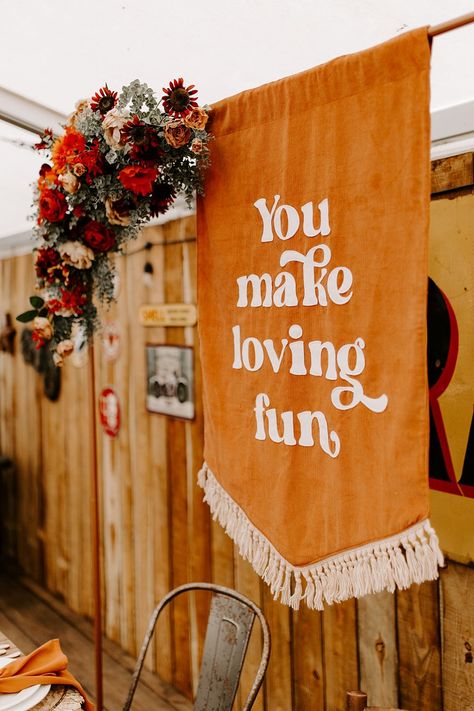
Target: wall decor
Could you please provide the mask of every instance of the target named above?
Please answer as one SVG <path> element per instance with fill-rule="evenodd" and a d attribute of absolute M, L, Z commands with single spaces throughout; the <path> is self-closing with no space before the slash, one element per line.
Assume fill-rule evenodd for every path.
<path fill-rule="evenodd" d="M 56 136 L 48 128 L 35 148 L 45 155 L 34 193 L 36 295 L 31 296 L 29 309 L 17 317 L 22 322 L 33 321 L 34 337 L 38 343 L 48 342 L 52 350 L 60 354 L 59 366 L 73 352 L 71 332 L 74 323 L 82 326 L 89 341 L 100 323 L 96 303 L 108 304 L 116 298 L 117 286 L 114 282 L 115 266 L 112 256 L 121 251 L 129 241 L 136 238 L 142 226 L 152 218 L 165 213 L 181 194 L 191 207 L 195 193 L 203 191 L 204 170 L 209 158 L 207 123 L 209 107 L 197 105 L 197 89 L 179 77 L 168 84 L 159 99 L 148 85 L 136 80 L 117 93 L 105 85 L 93 96 L 78 103 L 74 112 L 69 116 L 62 135 Z"/>
<path fill-rule="evenodd" d="M 120 429 L 120 423 L 121 419 L 120 414 L 120 406 L 119 399 L 114 389 L 110 387 L 106 387 L 101 392 L 99 396 L 99 410 L 100 422 L 105 433 L 111 437 L 116 437 Z"/>
<path fill-rule="evenodd" d="M 38 347 L 33 338 L 33 332 L 28 328 L 24 328 L 21 334 L 21 351 L 25 363 L 32 366 L 43 377 L 43 387 L 45 396 L 50 400 L 54 402 L 59 398 L 61 385 L 61 375 L 60 370 L 56 365 L 54 361 L 53 355 L 49 348 L 42 346 Z"/>
<path fill-rule="evenodd" d="M 113 363 L 118 358 L 120 351 L 121 340 L 119 323 L 116 321 L 111 321 L 103 324 L 102 334 L 102 347 L 106 360 Z"/>
<path fill-rule="evenodd" d="M 8 353 L 14 355 L 14 343 L 16 334 L 16 330 L 13 326 L 11 314 L 10 313 L 6 313 L 3 327 L 0 331 L 0 351 Z"/>
<path fill-rule="evenodd" d="M 142 305 L 139 310 L 139 321 L 142 326 L 150 327 L 163 326 L 177 327 L 194 326 L 197 321 L 197 310 L 195 304 L 177 303 L 167 303 L 169 304 Z"/>
<path fill-rule="evenodd" d="M 195 415 L 194 384 L 194 352 L 193 347 L 163 344 L 158 345 L 148 344 L 146 348 L 147 370 L 147 409 L 152 412 L 193 421 Z"/>
<path fill-rule="evenodd" d="M 311 609 L 436 578 L 443 555 L 429 517 L 428 458 L 429 433 L 426 299 L 430 180 L 429 43 L 425 27 L 369 49 L 226 99 L 213 106 L 212 163 L 206 177 L 206 198 L 198 200 L 198 304 L 203 383 L 205 462 L 198 478 L 212 512 L 279 601 L 296 609 L 302 601 Z M 243 150 L 251 144 L 252 152 L 242 161 Z"/>

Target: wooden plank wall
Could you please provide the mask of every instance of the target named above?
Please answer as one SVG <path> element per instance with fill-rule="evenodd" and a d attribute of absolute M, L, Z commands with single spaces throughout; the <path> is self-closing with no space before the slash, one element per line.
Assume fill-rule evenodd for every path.
<path fill-rule="evenodd" d="M 473 570 L 453 563 L 443 572 L 441 584 L 429 583 L 395 595 L 383 594 L 330 607 L 323 613 L 302 610 L 296 613 L 272 600 L 267 588 L 239 556 L 222 529 L 211 520 L 195 480 L 202 458 L 203 432 L 198 344 L 196 328 L 142 328 L 137 321 L 140 304 L 196 300 L 196 249 L 193 217 L 146 229 L 129 256 L 117 258 L 120 281 L 119 301 L 104 317 L 105 321 L 118 321 L 122 334 L 120 358 L 112 363 L 106 360 L 98 337 L 95 346 L 96 396 L 106 384 L 115 387 L 121 403 L 122 427 L 116 440 L 97 430 L 101 486 L 103 584 L 105 633 L 135 655 L 154 603 L 172 587 L 191 580 L 211 580 L 243 591 L 263 608 L 272 630 L 272 656 L 264 688 L 254 708 L 258 711 L 343 711 L 345 691 L 362 685 L 368 691 L 370 704 L 437 711 L 448 711 L 474 709 L 472 648 L 474 644 Z M 89 498 L 91 442 L 88 367 L 74 368 L 69 362 L 62 372 L 62 393 L 56 404 L 44 399 L 40 376 L 23 363 L 17 342 L 16 355 L 0 354 L 0 453 L 15 460 L 19 491 L 18 560 L 25 573 L 64 600 L 76 612 L 92 616 Z M 146 386 L 145 343 L 191 344 L 196 350 L 196 421 L 189 423 L 146 412 Z M 195 691 L 207 612 L 207 599 L 198 596 L 180 603 L 162 620 L 148 665 L 190 696 Z M 0 310 L 15 315 L 26 307 L 34 278 L 30 255 L 0 261 Z M 239 709 L 251 685 L 261 649 L 260 637 L 254 632 L 239 694 Z M 142 280 L 145 262 L 153 263 L 151 286 Z M 441 628 L 444 636 L 443 673 L 441 662 Z M 149 250 L 139 249 L 147 242 L 156 244 Z"/>

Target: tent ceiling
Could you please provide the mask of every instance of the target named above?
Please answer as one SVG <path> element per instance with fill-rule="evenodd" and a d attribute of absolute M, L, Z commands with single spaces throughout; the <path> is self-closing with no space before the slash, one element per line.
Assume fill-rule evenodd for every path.
<path fill-rule="evenodd" d="M 56 0 L 40 3 L 29 0 L 0 0 L 3 33 L 0 54 L 3 86 L 67 115 L 78 99 L 90 95 L 106 82 L 116 89 L 136 78 L 145 81 L 158 92 L 167 81 L 179 75 L 198 86 L 200 101 L 210 103 L 237 92 L 325 62 L 339 55 L 363 49 L 416 26 L 436 23 L 472 11 L 471 0 L 384 0 L 298 0 L 283 2 L 272 0 L 240 0 L 230 3 L 213 0 L 170 2 L 142 0 L 84 0 L 76 6 Z M 29 185 L 37 172 L 38 157 L 10 142 L 15 140 L 31 142 L 31 135 L 0 122 L 0 187 L 3 207 L 0 217 L 0 237 L 25 231 L 31 225 L 26 221 L 31 201 Z M 474 55 L 474 27 L 470 26 L 434 39 L 432 66 L 432 109 L 436 110 L 474 100 L 472 70 Z"/>

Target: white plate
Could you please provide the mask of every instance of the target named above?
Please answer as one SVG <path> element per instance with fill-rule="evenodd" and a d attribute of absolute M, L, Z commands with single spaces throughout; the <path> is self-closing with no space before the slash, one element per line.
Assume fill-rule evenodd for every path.
<path fill-rule="evenodd" d="M 16 693 L 0 694 L 0 711 L 27 711 L 35 706 L 49 693 L 51 685 L 34 685 Z M 14 660 L 4 657 L 0 658 L 0 668 L 2 668 Z"/>

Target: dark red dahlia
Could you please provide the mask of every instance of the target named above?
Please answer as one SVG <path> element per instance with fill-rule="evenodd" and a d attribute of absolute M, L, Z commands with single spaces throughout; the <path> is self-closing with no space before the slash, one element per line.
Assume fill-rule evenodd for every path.
<path fill-rule="evenodd" d="M 184 86 L 184 79 L 181 78 L 171 81 L 168 88 L 163 88 L 164 95 L 162 98 L 165 111 L 171 116 L 178 118 L 184 117 L 194 108 L 198 107 L 197 98 L 197 91 L 194 85 Z"/>
<path fill-rule="evenodd" d="M 163 183 L 155 183 L 153 187 L 150 203 L 150 212 L 152 216 L 157 216 L 166 212 L 176 198 L 176 190 L 171 184 Z"/>
<path fill-rule="evenodd" d="M 56 274 L 57 268 L 60 262 L 60 254 L 53 248 L 47 247 L 45 248 L 40 248 L 35 255 L 35 270 L 38 278 L 52 284 L 56 279 Z"/>
<path fill-rule="evenodd" d="M 122 130 L 123 140 L 131 145 L 131 149 L 129 155 L 131 160 L 136 162 L 149 161 L 158 162 L 164 154 L 160 142 L 157 132 L 154 128 L 144 123 L 135 115 L 132 120 L 126 123 Z"/>
<path fill-rule="evenodd" d="M 107 252 L 113 249 L 116 245 L 116 241 L 114 232 L 103 224 L 95 220 L 91 220 L 83 227 L 83 241 L 96 252 Z"/>
<path fill-rule="evenodd" d="M 111 91 L 108 87 L 106 83 L 91 99 L 91 106 L 92 110 L 101 112 L 102 117 L 115 106 L 117 102 L 117 92 Z"/>

